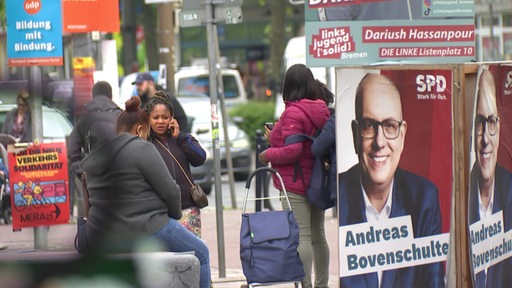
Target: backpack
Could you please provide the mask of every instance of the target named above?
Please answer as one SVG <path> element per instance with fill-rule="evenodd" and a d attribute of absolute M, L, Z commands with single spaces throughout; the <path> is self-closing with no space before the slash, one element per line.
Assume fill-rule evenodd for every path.
<path fill-rule="evenodd" d="M 330 182 L 330 154 L 326 158 L 318 158 L 314 157 L 314 162 L 309 185 L 306 190 L 306 196 L 309 202 L 319 208 L 325 210 L 335 206 L 335 200 L 331 199 Z M 285 145 L 288 145 L 300 142 L 309 141 L 314 141 L 315 137 L 305 134 L 294 134 L 287 137 L 285 141 Z M 304 177 L 300 166 L 298 162 L 295 163 L 294 180 L 295 182 L 297 174 L 299 174 Z"/>

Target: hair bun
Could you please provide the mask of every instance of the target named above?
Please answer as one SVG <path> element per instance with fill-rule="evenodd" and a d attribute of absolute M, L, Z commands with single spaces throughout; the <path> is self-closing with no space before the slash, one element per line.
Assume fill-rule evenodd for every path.
<path fill-rule="evenodd" d="M 139 97 L 137 96 L 132 96 L 130 99 L 125 102 L 125 110 L 128 112 L 137 112 L 141 103 L 141 101 Z"/>

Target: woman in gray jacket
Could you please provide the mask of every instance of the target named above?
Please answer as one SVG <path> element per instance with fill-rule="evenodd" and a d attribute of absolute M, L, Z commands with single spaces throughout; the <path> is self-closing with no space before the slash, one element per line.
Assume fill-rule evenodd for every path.
<path fill-rule="evenodd" d="M 86 227 L 89 250 L 93 252 L 130 252 L 138 245 L 150 240 L 156 240 L 162 245 L 161 250 L 175 252 L 194 251 L 200 263 L 200 287 L 210 287 L 211 281 L 209 262 L 209 251 L 204 242 L 181 225 L 177 220 L 182 217 L 180 189 L 170 174 L 162 158 L 152 143 L 146 141 L 150 131 L 147 113 L 139 108 L 140 102 L 139 97 L 133 97 L 126 102 L 126 110 L 120 114 L 117 124 L 118 136 L 105 142 L 93 150 L 82 162 L 82 166 L 86 172 L 90 207 Z"/>

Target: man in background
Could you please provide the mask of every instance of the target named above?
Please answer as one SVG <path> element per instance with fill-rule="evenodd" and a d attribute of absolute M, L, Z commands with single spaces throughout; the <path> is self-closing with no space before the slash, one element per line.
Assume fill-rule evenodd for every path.
<path fill-rule="evenodd" d="M 86 104 L 86 112 L 75 125 L 69 137 L 67 150 L 71 173 L 72 180 L 76 187 L 78 202 L 78 212 L 79 216 L 85 216 L 82 208 L 84 207 L 81 181 L 75 176 L 82 172 L 79 166 L 80 161 L 101 142 L 116 135 L 116 130 L 117 118 L 121 110 L 112 100 L 112 88 L 108 82 L 104 81 L 100 81 L 95 83 L 92 89 L 92 100 Z M 73 208 L 73 199 L 70 199 L 71 208 Z M 70 188 L 70 195 L 74 192 Z"/>
<path fill-rule="evenodd" d="M 144 109 L 144 107 L 150 98 L 154 96 L 157 90 L 164 90 L 162 86 L 157 85 L 154 81 L 154 79 L 149 72 L 143 72 L 138 74 L 134 82 L 132 82 L 132 85 L 136 85 L 138 95 L 141 99 L 141 108 Z M 173 110 L 174 117 L 178 122 L 180 129 L 186 133 L 190 133 L 190 129 L 188 121 L 187 116 L 181 105 L 177 99 L 170 93 L 168 93 Z"/>

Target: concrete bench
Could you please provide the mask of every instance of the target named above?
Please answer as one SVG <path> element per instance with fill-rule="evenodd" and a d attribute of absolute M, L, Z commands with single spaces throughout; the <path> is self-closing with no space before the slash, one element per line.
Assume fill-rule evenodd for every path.
<path fill-rule="evenodd" d="M 118 287 L 116 283 L 126 287 L 127 282 L 133 287 L 199 287 L 200 273 L 200 264 L 193 252 L 176 253 L 172 252 L 144 252 L 128 254 L 114 254 L 106 256 L 84 256 L 72 251 L 66 251 L 66 253 L 36 252 L 31 252 L 31 257 L 26 256 L 14 261 L 0 261 L 0 283 L 27 283 L 29 287 L 42 287 L 46 284 L 69 287 L 75 286 L 80 287 L 102 287 L 111 286 Z"/>

